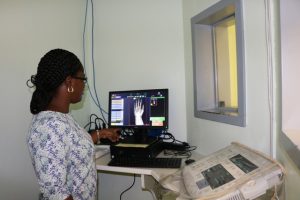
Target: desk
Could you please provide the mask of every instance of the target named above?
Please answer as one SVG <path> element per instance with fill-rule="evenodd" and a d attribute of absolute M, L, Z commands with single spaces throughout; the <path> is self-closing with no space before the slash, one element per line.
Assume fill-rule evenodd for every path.
<path fill-rule="evenodd" d="M 166 177 L 176 172 L 181 169 L 158 168 L 145 168 L 123 167 L 119 167 L 109 166 L 107 165 L 111 158 L 110 159 L 110 154 L 106 154 L 96 160 L 96 167 L 101 173 L 110 172 L 129 174 L 136 174 L 141 175 L 141 185 L 142 189 L 144 189 L 150 191 L 155 199 L 161 199 L 160 193 L 157 186 L 159 182 L 160 181 Z M 193 154 L 193 158 L 198 159 L 202 156 Z M 183 159 L 182 167 L 184 164 L 184 160 L 186 159 Z"/>
<path fill-rule="evenodd" d="M 110 166 L 107 165 L 110 160 L 110 154 L 107 154 L 102 157 L 98 158 L 96 161 L 96 168 L 101 172 L 112 172 L 128 174 L 136 174 L 141 175 L 141 185 L 142 189 L 144 189 L 150 191 L 155 199 L 160 199 L 159 194 L 159 193 L 156 186 L 160 180 L 176 172 L 176 171 L 180 169 L 177 169 L 147 168 L 122 167 L 118 167 Z"/>

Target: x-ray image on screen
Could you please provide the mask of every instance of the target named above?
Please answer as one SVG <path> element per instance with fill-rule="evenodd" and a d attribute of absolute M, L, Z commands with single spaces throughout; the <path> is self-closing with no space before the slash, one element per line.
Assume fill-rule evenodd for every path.
<path fill-rule="evenodd" d="M 124 91 L 110 92 L 109 97 L 109 125 L 112 127 L 146 127 L 151 128 L 155 127 L 166 128 L 168 124 L 168 89 L 155 89 L 153 90 Z"/>

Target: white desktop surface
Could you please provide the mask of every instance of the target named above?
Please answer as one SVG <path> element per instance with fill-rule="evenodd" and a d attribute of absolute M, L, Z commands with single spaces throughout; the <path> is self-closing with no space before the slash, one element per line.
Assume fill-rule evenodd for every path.
<path fill-rule="evenodd" d="M 150 191 L 153 195 L 153 199 L 158 199 L 158 197 L 160 193 L 158 190 L 157 183 L 158 183 L 166 177 L 171 175 L 182 169 L 182 168 L 185 164 L 185 158 L 182 159 L 182 163 L 181 168 L 176 169 L 168 168 L 147 168 L 127 167 L 123 167 L 109 166 L 107 165 L 111 159 L 110 157 L 110 153 L 108 153 L 102 156 L 97 159 L 96 160 L 96 168 L 98 171 L 98 173 L 117 173 L 132 174 L 136 174 L 141 176 L 141 187 L 142 189 Z M 196 160 L 198 160 L 203 157 L 202 155 L 195 153 L 193 153 L 192 158 Z M 164 157 L 162 152 L 159 156 L 160 156 Z"/>

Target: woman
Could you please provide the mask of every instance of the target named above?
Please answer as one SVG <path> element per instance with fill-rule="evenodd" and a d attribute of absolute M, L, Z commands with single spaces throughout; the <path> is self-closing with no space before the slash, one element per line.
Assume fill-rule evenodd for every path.
<path fill-rule="evenodd" d="M 34 114 L 28 136 L 27 141 L 33 165 L 38 181 L 43 198 L 44 199 L 67 200 L 78 199 L 86 200 L 95 199 L 97 187 L 97 174 L 95 164 L 94 147 L 94 143 L 99 142 L 100 138 L 108 138 L 114 141 L 118 140 L 117 129 L 110 129 L 98 130 L 88 134 L 72 117 L 69 113 L 69 105 L 81 101 L 82 96 L 85 84 L 86 78 L 82 64 L 74 54 L 68 51 L 61 49 L 54 49 L 45 54 L 41 59 L 38 66 L 36 75 L 32 76 L 30 80 L 36 88 L 32 96 L 30 107 L 31 113 Z"/>

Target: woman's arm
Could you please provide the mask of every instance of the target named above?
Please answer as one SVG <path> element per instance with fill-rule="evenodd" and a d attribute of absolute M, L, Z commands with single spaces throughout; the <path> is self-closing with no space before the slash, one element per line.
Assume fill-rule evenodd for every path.
<path fill-rule="evenodd" d="M 66 127 L 66 123 L 61 122 L 54 117 L 48 120 L 44 120 L 35 127 L 32 130 L 30 138 L 28 140 L 28 144 L 31 156 L 34 163 L 34 167 L 40 188 L 44 188 L 42 192 L 45 198 L 54 199 L 64 199 L 70 195 L 66 180 L 67 174 L 67 153 L 69 149 L 65 142 L 64 136 L 69 134 L 69 128 Z"/>

